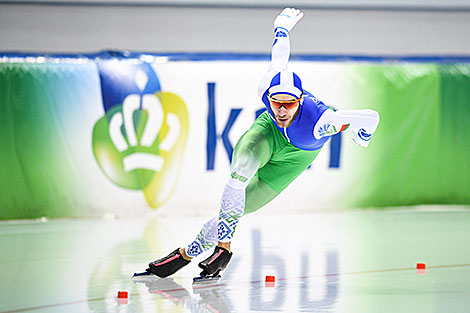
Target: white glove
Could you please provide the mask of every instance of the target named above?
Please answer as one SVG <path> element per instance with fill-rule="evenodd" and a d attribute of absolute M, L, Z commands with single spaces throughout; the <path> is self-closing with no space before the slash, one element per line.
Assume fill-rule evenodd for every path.
<path fill-rule="evenodd" d="M 353 134 L 352 139 L 355 143 L 363 147 L 367 147 L 369 144 L 372 134 L 369 134 L 362 128 L 358 130 L 353 130 Z"/>
<path fill-rule="evenodd" d="M 274 22 L 274 31 L 278 28 L 283 28 L 290 32 L 291 30 L 296 24 L 303 16 L 304 14 L 299 9 L 289 8 L 285 8 L 276 18 Z"/>

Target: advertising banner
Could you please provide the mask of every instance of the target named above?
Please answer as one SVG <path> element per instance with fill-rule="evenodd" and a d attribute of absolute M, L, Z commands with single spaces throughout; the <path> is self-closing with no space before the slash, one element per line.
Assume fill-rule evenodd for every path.
<path fill-rule="evenodd" d="M 265 109 L 257 94 L 258 82 L 269 66 L 269 58 L 242 56 L 216 60 L 207 56 L 176 58 L 154 55 L 100 53 L 86 56 L 42 56 L 6 55 L 0 58 L 0 143 L 2 147 L 0 167 L 0 219 L 48 217 L 94 217 L 106 214 L 133 216 L 156 210 L 164 214 L 188 214 L 211 215 L 217 212 L 223 187 L 230 174 L 230 161 L 236 141 Z M 263 210 L 295 211 L 425 204 L 470 204 L 470 64 L 435 62 L 366 62 L 306 60 L 294 57 L 288 66 L 301 77 L 304 88 L 333 109 L 372 109 L 379 112 L 381 121 L 367 149 L 351 142 L 351 131 L 346 131 L 332 137 L 309 168 Z"/>

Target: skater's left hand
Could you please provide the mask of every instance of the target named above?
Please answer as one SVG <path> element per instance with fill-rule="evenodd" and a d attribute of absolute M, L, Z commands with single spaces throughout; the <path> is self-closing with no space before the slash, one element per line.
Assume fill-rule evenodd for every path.
<path fill-rule="evenodd" d="M 354 130 L 353 133 L 352 140 L 357 144 L 363 147 L 367 147 L 369 144 L 372 134 L 369 134 L 362 128 L 358 130 Z"/>

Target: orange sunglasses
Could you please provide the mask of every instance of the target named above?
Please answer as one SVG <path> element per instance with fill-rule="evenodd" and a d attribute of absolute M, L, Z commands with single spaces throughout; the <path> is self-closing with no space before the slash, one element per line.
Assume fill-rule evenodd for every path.
<path fill-rule="evenodd" d="M 272 106 L 278 109 L 279 109 L 283 106 L 288 110 L 293 108 L 299 103 L 302 98 L 302 95 L 300 98 L 292 100 L 278 100 L 273 98 L 269 95 L 268 94 L 268 98 Z"/>

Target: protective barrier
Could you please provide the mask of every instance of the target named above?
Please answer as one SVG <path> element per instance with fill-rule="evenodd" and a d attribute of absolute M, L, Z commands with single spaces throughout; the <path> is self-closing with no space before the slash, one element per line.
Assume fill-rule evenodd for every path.
<path fill-rule="evenodd" d="M 346 5 L 344 1 L 338 0 L 323 1 L 321 0 L 297 0 L 296 5 L 303 8 L 344 9 L 371 9 L 394 10 L 400 9 L 417 10 L 464 10 L 469 8 L 469 4 L 464 1 L 454 0 L 447 0 L 445 4 L 439 3 L 427 2 L 416 0 L 404 0 L 400 1 L 378 0 L 374 1 L 370 0 L 355 0 L 349 1 Z M 251 0 L 226 0 L 222 5 L 219 1 L 213 0 L 174 0 L 170 3 L 165 0 L 94 0 L 91 5 L 120 5 L 130 6 L 134 5 L 161 6 L 196 6 L 209 7 L 213 6 L 232 7 L 250 7 L 261 8 L 265 7 L 270 8 L 274 7 L 279 8 L 285 6 L 285 2 L 278 0 L 259 0 L 255 1 Z M 70 5 L 90 5 L 89 0 L 4 0 L 4 2 L 11 3 L 57 4 Z"/>
<path fill-rule="evenodd" d="M 101 216 L 106 213 L 125 215 L 138 215 L 155 209 L 172 214 L 212 214 L 217 211 L 223 186 L 229 174 L 229 161 L 236 141 L 262 111 L 263 106 L 257 95 L 257 82 L 267 69 L 269 57 L 265 55 L 160 55 L 104 52 L 93 55 L 52 55 L 0 54 L 0 145 L 0 219 Z M 449 59 L 441 58 L 389 60 L 382 58 L 353 58 L 345 61 L 338 57 L 297 56 L 293 58 L 290 67 L 302 78 L 305 89 L 336 109 L 374 109 L 380 113 L 381 121 L 369 147 L 365 149 L 353 144 L 347 131 L 333 137 L 320 153 L 313 165 L 264 210 L 300 210 L 428 204 L 470 204 L 470 64 L 467 59 Z"/>

